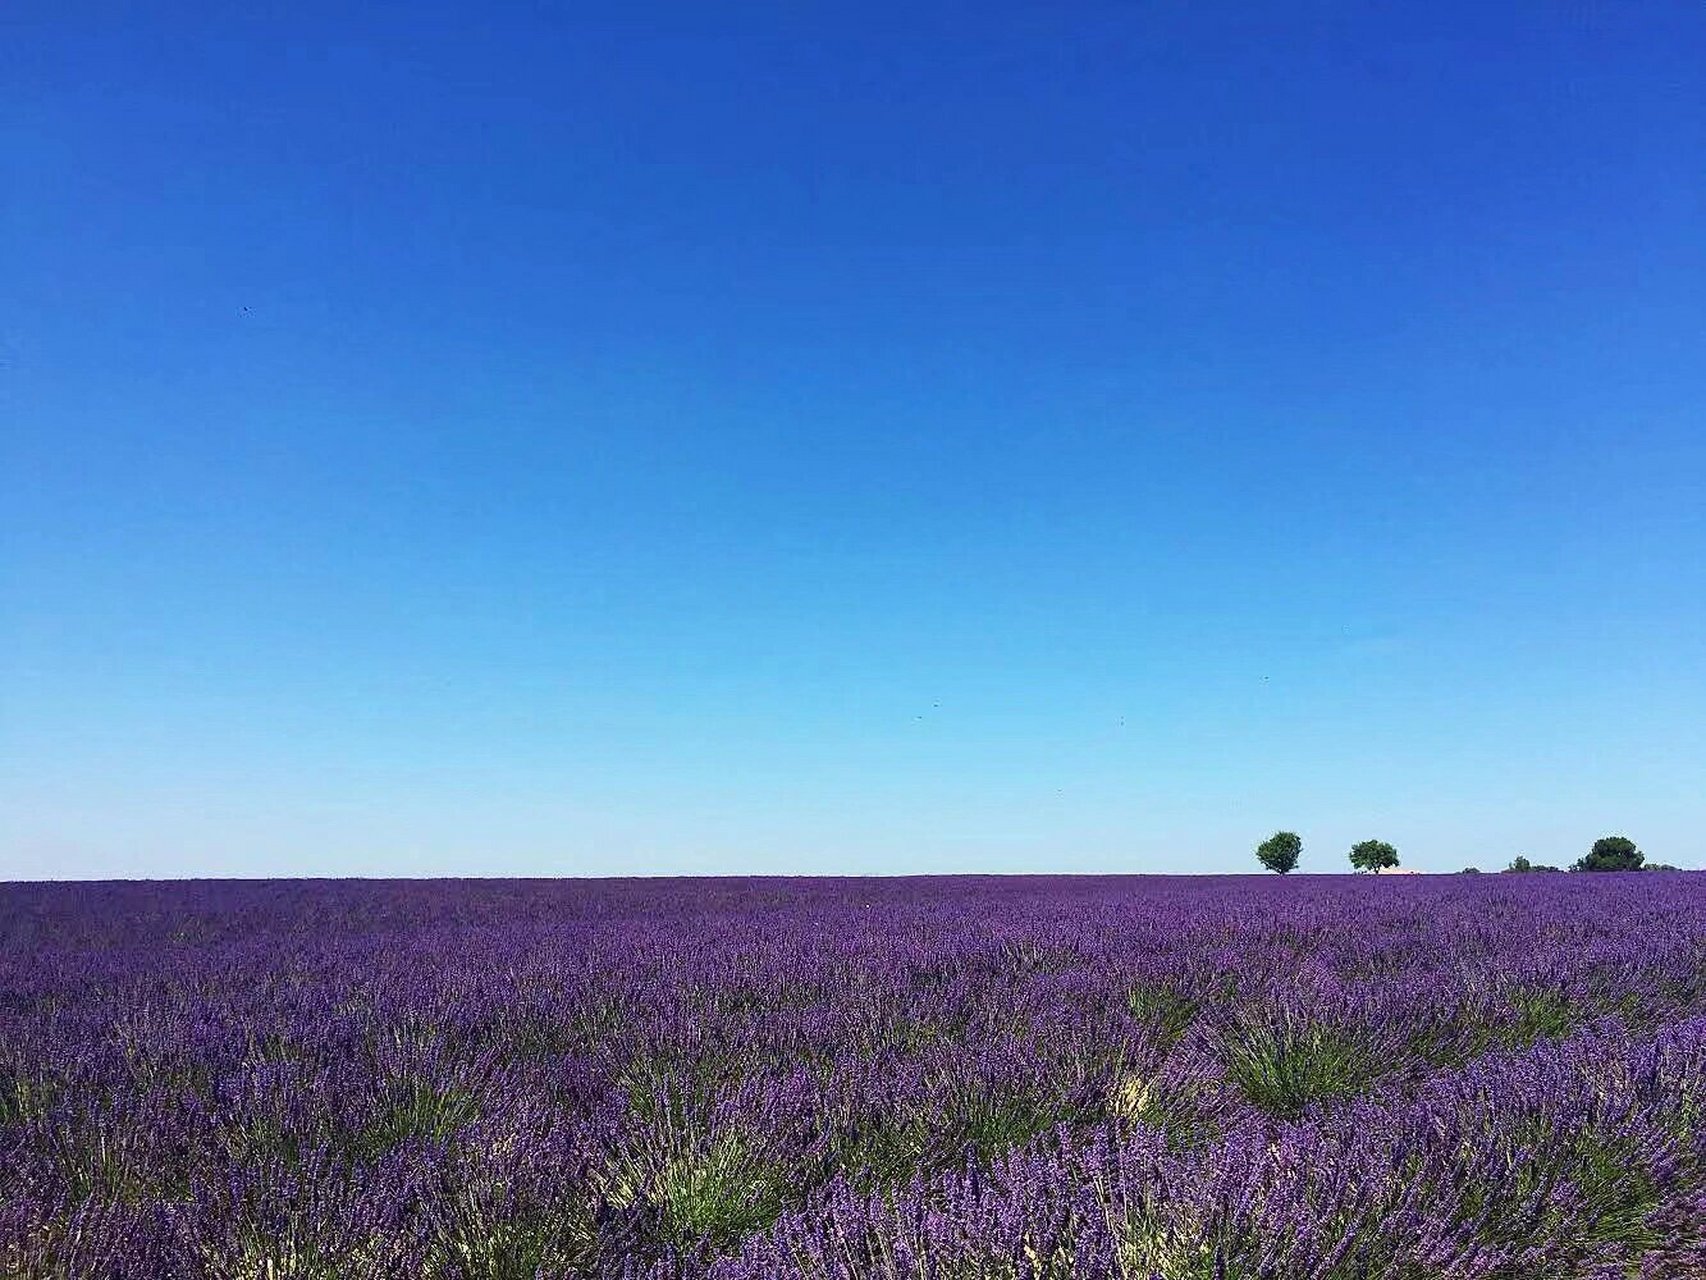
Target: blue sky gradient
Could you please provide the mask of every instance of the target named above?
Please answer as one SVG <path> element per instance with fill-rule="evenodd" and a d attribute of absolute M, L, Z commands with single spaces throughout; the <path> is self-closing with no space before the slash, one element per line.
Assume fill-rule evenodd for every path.
<path fill-rule="evenodd" d="M 0 19 L 0 415 L 0 877 L 1250 870 L 1252 845 L 1279 826 L 1305 835 L 1304 870 L 1342 870 L 1351 841 L 1379 835 L 1424 869 L 1571 859 L 1614 830 L 1666 861 L 1706 866 L 1706 19 L 1696 3 L 880 5 L 137 5 L 19 0 Z"/>

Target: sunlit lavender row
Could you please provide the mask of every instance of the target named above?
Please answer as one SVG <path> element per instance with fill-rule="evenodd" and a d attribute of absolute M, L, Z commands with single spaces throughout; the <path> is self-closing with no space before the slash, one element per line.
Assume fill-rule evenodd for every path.
<path fill-rule="evenodd" d="M 0 888 L 0 1274 L 39 1280 L 293 1280 L 630 1278 L 634 1280 L 1054 1280 L 1488 1280 L 1706 1277 L 1706 876 L 1660 873 L 1583 877 L 811 880 L 64 885 Z"/>

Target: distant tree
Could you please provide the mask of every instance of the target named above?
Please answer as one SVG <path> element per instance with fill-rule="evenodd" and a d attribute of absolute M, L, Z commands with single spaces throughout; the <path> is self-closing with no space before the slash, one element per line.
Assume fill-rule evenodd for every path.
<path fill-rule="evenodd" d="M 1370 839 L 1354 844 L 1349 852 L 1350 861 L 1356 870 L 1364 872 L 1374 872 L 1380 869 L 1399 865 L 1399 857 L 1396 848 L 1388 842 Z"/>
<path fill-rule="evenodd" d="M 1476 874 L 1481 874 L 1480 868 L 1472 865 L 1464 868 L 1459 874 L 1471 875 Z"/>
<path fill-rule="evenodd" d="M 1261 864 L 1270 871 L 1285 874 L 1295 869 L 1298 864 L 1303 845 L 1301 838 L 1297 834 L 1280 830 L 1257 846 L 1256 855 Z"/>
<path fill-rule="evenodd" d="M 1648 862 L 1644 862 L 1640 869 L 1644 871 L 1681 871 L 1685 869 L 1671 864 Z"/>
<path fill-rule="evenodd" d="M 1558 872 L 1562 869 L 1553 865 L 1532 863 L 1525 855 L 1518 855 L 1505 869 L 1505 873 L 1537 873 Z"/>
<path fill-rule="evenodd" d="M 1572 866 L 1573 871 L 1632 871 L 1640 869 L 1645 857 L 1633 841 L 1622 835 L 1603 837 L 1595 841 L 1589 853 L 1585 855 Z"/>

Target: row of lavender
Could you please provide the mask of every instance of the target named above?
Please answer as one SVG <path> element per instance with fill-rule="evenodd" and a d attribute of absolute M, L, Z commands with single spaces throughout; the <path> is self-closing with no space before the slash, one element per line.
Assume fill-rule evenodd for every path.
<path fill-rule="evenodd" d="M 835 1276 L 1432 1279 L 1706 1274 L 1706 877 L 1661 875 L 1564 879 L 1137 879 L 15 886 L 0 890 L 0 1274 L 30 1277 L 271 1278 L 645 1276 L 665 1280 Z"/>

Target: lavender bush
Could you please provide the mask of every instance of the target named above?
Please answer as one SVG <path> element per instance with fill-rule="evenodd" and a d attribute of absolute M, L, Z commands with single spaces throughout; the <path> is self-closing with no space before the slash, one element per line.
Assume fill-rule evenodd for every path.
<path fill-rule="evenodd" d="M 370 1278 L 713 1280 L 957 1280 L 1128 1277 L 1138 1280 L 1598 1280 L 1706 1276 L 1706 876 L 818 881 L 115 884 L 0 888 L 0 1275 L 43 1280 L 366 1280 Z"/>

